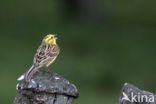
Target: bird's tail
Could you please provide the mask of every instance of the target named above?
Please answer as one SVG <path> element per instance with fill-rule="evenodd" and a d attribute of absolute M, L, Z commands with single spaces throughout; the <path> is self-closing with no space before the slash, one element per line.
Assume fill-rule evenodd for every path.
<path fill-rule="evenodd" d="M 38 70 L 37 69 L 33 64 L 30 69 L 25 73 L 24 78 L 26 82 L 29 82 L 34 73 Z"/>
<path fill-rule="evenodd" d="M 38 70 L 37 69 L 33 64 L 30 69 L 25 73 L 20 76 L 17 80 L 19 81 L 24 80 L 27 82 L 29 82 L 34 73 Z"/>

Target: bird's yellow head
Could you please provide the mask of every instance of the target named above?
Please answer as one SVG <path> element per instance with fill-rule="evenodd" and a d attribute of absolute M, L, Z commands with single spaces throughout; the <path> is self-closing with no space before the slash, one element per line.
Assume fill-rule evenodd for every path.
<path fill-rule="evenodd" d="M 50 34 L 48 34 L 43 40 L 44 43 L 49 44 L 55 45 L 56 43 L 56 38 L 57 40 L 56 35 Z"/>

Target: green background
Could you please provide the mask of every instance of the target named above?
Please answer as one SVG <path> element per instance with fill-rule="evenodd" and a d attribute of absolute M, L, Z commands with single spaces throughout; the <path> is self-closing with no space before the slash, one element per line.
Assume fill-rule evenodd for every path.
<path fill-rule="evenodd" d="M 32 63 L 33 57 L 42 39 L 46 34 L 53 33 L 58 34 L 58 38 L 57 42 L 61 49 L 60 54 L 54 63 L 50 66 L 50 70 L 57 73 L 76 85 L 80 93 L 80 97 L 74 102 L 77 104 L 113 104 L 117 103 L 121 88 L 124 83 L 127 82 L 131 83 L 142 89 L 156 93 L 156 52 L 156 11 L 155 0 L 89 0 L 1 0 L 0 3 L 0 104 L 12 104 L 17 93 L 15 87 L 18 82 L 16 80 L 21 74 L 28 70 Z"/>

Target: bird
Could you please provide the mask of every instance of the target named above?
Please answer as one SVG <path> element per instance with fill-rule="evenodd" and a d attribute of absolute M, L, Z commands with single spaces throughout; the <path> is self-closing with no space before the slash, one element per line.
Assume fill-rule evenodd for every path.
<path fill-rule="evenodd" d="M 47 67 L 47 68 L 52 64 L 59 54 L 60 50 L 60 49 L 56 42 L 57 38 L 56 35 L 52 34 L 47 34 L 49 35 L 46 35 L 43 39 L 41 44 L 37 50 L 36 55 L 35 53 L 33 63 L 29 70 L 18 78 L 17 80 L 20 81 L 24 79 L 27 82 L 29 82 L 31 79 L 33 75 L 39 68 L 43 67 Z"/>

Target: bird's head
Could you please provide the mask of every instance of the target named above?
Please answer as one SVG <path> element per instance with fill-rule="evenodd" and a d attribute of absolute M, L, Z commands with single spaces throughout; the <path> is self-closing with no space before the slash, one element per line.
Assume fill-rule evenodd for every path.
<path fill-rule="evenodd" d="M 52 34 L 49 34 L 46 36 L 45 37 L 43 40 L 44 43 L 49 44 L 55 45 L 56 43 L 56 39 L 57 39 L 56 35 Z"/>

